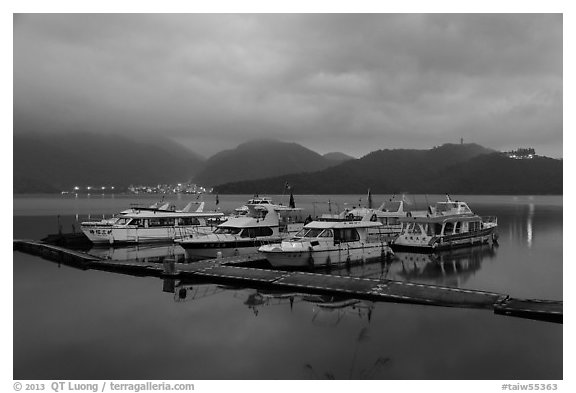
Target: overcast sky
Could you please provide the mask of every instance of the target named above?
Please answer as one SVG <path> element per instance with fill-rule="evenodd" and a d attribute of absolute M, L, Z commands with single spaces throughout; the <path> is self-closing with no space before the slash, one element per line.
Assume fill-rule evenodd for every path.
<path fill-rule="evenodd" d="M 312 14 L 308 15 L 144 14 L 60 14 L 16 15 L 14 21 L 14 132 L 87 131 L 136 135 L 153 133 L 168 136 L 205 156 L 254 138 L 265 137 L 300 143 L 320 153 L 339 151 L 359 157 L 379 148 L 427 148 L 447 142 L 474 142 L 500 150 L 533 146 L 539 154 L 562 157 L 562 16 L 557 14 L 460 15 Z"/>

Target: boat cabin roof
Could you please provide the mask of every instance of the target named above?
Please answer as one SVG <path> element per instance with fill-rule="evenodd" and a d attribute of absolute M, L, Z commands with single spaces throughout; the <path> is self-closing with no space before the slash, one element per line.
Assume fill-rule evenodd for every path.
<path fill-rule="evenodd" d="M 272 203 L 270 198 L 263 197 L 261 198 L 253 198 L 249 200 L 248 200 L 247 204 L 272 204 Z"/>
<path fill-rule="evenodd" d="M 401 218 L 399 222 L 406 223 L 410 223 L 414 222 L 419 223 L 440 223 L 440 224 L 448 222 L 465 222 L 482 221 L 482 217 L 475 215 L 469 216 L 434 216 L 428 217 L 424 216 L 410 217 Z"/>
<path fill-rule="evenodd" d="M 460 201 L 455 201 L 449 200 L 445 201 L 437 202 L 435 206 L 437 213 L 449 213 L 453 212 L 468 213 L 472 214 L 472 210 L 469 207 L 466 202 Z"/>
<path fill-rule="evenodd" d="M 172 211 L 150 210 L 139 210 L 124 214 L 120 217 L 127 218 L 184 218 L 188 217 L 203 218 L 211 218 L 222 217 L 224 213 L 218 212 L 190 212 Z"/>
<path fill-rule="evenodd" d="M 305 228 L 328 229 L 358 228 L 378 227 L 383 225 L 379 222 L 368 221 L 313 221 L 303 227 Z"/>

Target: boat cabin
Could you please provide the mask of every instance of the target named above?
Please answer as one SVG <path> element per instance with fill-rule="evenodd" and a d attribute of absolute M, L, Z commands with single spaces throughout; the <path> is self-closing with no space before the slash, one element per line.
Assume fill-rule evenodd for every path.
<path fill-rule="evenodd" d="M 444 217 L 412 217 L 400 220 L 404 225 L 402 234 L 412 236 L 447 236 L 480 231 L 483 228 L 481 216 L 472 216 Z"/>
<path fill-rule="evenodd" d="M 273 236 L 274 232 L 272 228 L 264 226 L 260 227 L 247 227 L 243 228 L 239 227 L 220 226 L 215 229 L 213 233 L 217 235 L 233 235 L 237 236 L 241 238 L 252 238 Z"/>
<path fill-rule="evenodd" d="M 429 206 L 429 213 L 436 215 L 442 216 L 455 215 L 472 215 L 474 214 L 465 201 L 453 201 L 449 199 L 446 201 L 438 202 L 433 206 Z"/>
<path fill-rule="evenodd" d="M 380 227 L 382 225 L 378 222 L 364 221 L 360 222 L 356 221 L 349 221 L 345 222 L 341 221 L 315 221 L 308 224 L 293 237 L 290 241 L 299 241 L 304 240 L 308 241 L 313 240 L 324 243 L 328 242 L 332 244 L 337 244 L 362 241 L 366 241 L 367 237 L 367 230 L 370 228 Z"/>

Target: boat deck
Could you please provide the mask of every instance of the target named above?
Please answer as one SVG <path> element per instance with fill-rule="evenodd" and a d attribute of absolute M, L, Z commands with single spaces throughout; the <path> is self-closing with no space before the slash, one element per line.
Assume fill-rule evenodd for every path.
<path fill-rule="evenodd" d="M 214 259 L 188 263 L 178 263 L 168 258 L 162 263 L 106 260 L 84 253 L 67 249 L 38 241 L 22 240 L 14 240 L 13 245 L 14 249 L 39 256 L 65 265 L 83 269 L 92 269 L 141 276 L 152 276 L 177 279 L 204 278 L 212 281 L 288 290 L 292 289 L 314 293 L 336 294 L 356 299 L 410 303 L 452 307 L 458 307 L 492 309 L 497 314 L 514 316 L 562 323 L 563 309 L 563 301 L 532 300 L 515 299 L 503 294 L 450 287 L 391 280 L 353 277 L 294 271 L 285 271 L 242 266 L 247 263 L 262 262 L 266 259 L 258 254 Z"/>

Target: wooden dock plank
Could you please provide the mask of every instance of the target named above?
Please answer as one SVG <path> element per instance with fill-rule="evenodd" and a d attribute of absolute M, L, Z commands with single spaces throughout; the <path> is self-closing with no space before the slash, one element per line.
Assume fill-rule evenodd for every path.
<path fill-rule="evenodd" d="M 528 299 L 521 299 L 509 298 L 504 301 L 498 303 L 494 305 L 494 313 L 499 314 L 548 321 L 562 323 L 563 321 L 563 301 L 555 301 Z"/>
<path fill-rule="evenodd" d="M 287 274 L 292 274 L 286 272 L 273 270 L 250 268 L 231 266 L 215 266 L 201 271 L 195 272 L 198 275 L 212 277 L 216 277 L 246 281 L 266 282 L 271 283 L 281 278 Z"/>
<path fill-rule="evenodd" d="M 381 282 L 379 280 L 365 279 L 347 276 L 326 275 L 322 274 L 299 272 L 293 272 L 279 279 L 275 283 L 276 285 L 292 287 L 305 288 L 320 290 L 327 290 L 331 291 L 357 295 L 369 293 L 376 286 Z"/>
<path fill-rule="evenodd" d="M 436 286 L 408 282 L 390 281 L 385 285 L 381 285 L 372 292 L 379 295 L 395 297 L 400 299 L 445 306 L 489 307 L 491 307 L 504 295 L 494 293 L 450 287 Z"/>

